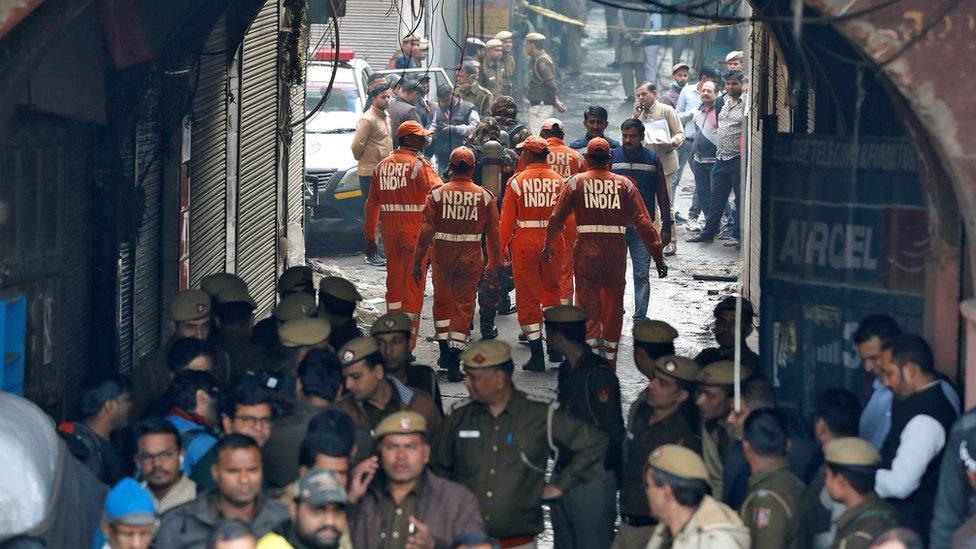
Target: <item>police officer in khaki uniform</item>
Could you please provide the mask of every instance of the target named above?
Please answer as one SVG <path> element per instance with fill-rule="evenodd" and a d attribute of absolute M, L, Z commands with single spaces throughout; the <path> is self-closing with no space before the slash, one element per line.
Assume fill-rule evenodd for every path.
<path fill-rule="evenodd" d="M 286 296 L 296 293 L 308 294 L 314 299 L 316 293 L 314 285 L 312 269 L 306 266 L 297 266 L 286 269 L 278 279 L 276 287 L 278 294 L 279 300 L 283 300 Z M 255 341 L 269 349 L 275 349 L 279 344 L 279 339 L 277 333 L 278 321 L 273 313 L 272 315 L 258 322 L 253 328 L 252 335 Z"/>
<path fill-rule="evenodd" d="M 328 319 L 332 327 L 332 331 L 329 342 L 333 349 L 338 349 L 350 340 L 364 335 L 357 325 L 354 317 L 357 302 L 362 301 L 363 297 L 353 283 L 341 277 L 329 276 L 321 279 L 319 287 L 319 317 Z"/>
<path fill-rule="evenodd" d="M 431 433 L 435 431 L 441 416 L 431 396 L 426 392 L 412 389 L 386 373 L 383 367 L 383 359 L 375 339 L 371 337 L 360 337 L 351 340 L 338 350 L 338 355 L 344 379 L 345 394 L 335 404 L 335 408 L 348 414 L 360 428 L 371 430 L 375 429 L 382 419 L 393 413 L 404 410 L 417 412 L 424 417 Z"/>
<path fill-rule="evenodd" d="M 224 350 L 227 354 L 231 371 L 231 379 L 236 380 L 246 372 L 259 369 L 262 363 L 265 349 L 251 338 L 256 306 L 256 302 L 247 292 L 235 289 L 226 289 L 219 292 L 214 299 L 214 316 L 218 329 L 215 335 L 211 338 L 215 345 Z"/>
<path fill-rule="evenodd" d="M 439 411 L 443 412 L 442 400 L 436 373 L 430 366 L 410 363 L 410 336 L 412 327 L 410 318 L 404 312 L 395 312 L 383 315 L 377 319 L 371 327 L 370 334 L 376 340 L 384 361 L 384 367 L 387 374 L 395 378 L 406 386 L 426 392 L 433 398 Z"/>
<path fill-rule="evenodd" d="M 676 444 L 687 448 L 696 453 L 701 453 L 701 441 L 695 428 L 694 407 L 693 402 L 699 370 L 696 364 L 690 359 L 673 355 L 660 358 L 652 363 L 654 368 L 647 390 L 643 393 L 645 398 L 634 403 L 629 413 L 628 428 L 624 443 L 624 465 L 620 496 L 621 524 L 613 544 L 616 549 L 642 548 L 647 542 L 657 521 L 651 514 L 643 487 L 644 466 L 653 451 L 664 444 Z M 641 351 L 635 346 L 635 361 Z M 639 360 L 645 360 L 643 354 Z"/>
<path fill-rule="evenodd" d="M 202 278 L 200 282 L 200 289 L 209 295 L 212 300 L 216 300 L 217 296 L 223 291 L 228 290 L 234 290 L 246 293 L 249 291 L 245 281 L 238 276 L 228 273 L 215 273 Z"/>
<path fill-rule="evenodd" d="M 501 42 L 502 57 L 500 61 L 503 66 L 504 79 L 501 88 L 501 95 L 513 95 L 515 78 L 516 64 L 513 54 L 513 46 L 514 36 L 512 31 L 504 30 L 497 33 L 494 38 Z"/>
<path fill-rule="evenodd" d="M 846 510 L 836 521 L 836 533 L 832 547 L 839 549 L 867 549 L 875 537 L 886 530 L 899 526 L 901 521 L 894 507 L 880 498 L 874 490 L 876 473 L 881 461 L 880 455 L 870 443 L 857 437 L 845 437 L 833 440 L 825 446 L 825 486 L 831 499 L 846 506 Z"/>
<path fill-rule="evenodd" d="M 527 95 L 530 104 L 529 113 L 529 129 L 535 136 L 541 132 L 543 121 L 553 116 L 554 111 L 565 112 L 566 108 L 558 96 L 556 74 L 553 60 L 546 50 L 546 37 L 539 33 L 529 33 L 526 37 L 526 52 L 531 58 L 529 70 L 529 80 Z"/>
<path fill-rule="evenodd" d="M 654 375 L 654 362 L 659 358 L 676 354 L 674 343 L 678 336 L 677 330 L 668 323 L 658 320 L 649 320 L 645 319 L 635 323 L 633 329 L 635 364 L 639 372 L 649 379 Z M 638 402 L 642 397 L 638 397 Z"/>
<path fill-rule="evenodd" d="M 267 331 L 266 335 L 274 334 L 275 342 L 259 342 L 263 348 L 263 356 L 261 369 L 271 372 L 281 372 L 289 367 L 292 353 L 290 349 L 282 345 L 279 330 L 282 325 L 289 321 L 300 318 L 313 318 L 317 313 L 317 307 L 315 297 L 306 293 L 292 293 L 284 296 L 272 311 L 272 316 L 260 322 L 270 320 L 273 326 Z M 257 326 L 255 326 L 254 337 L 257 341 Z"/>
<path fill-rule="evenodd" d="M 723 480 L 724 464 L 730 449 L 735 442 L 732 426 L 726 421 L 734 403 L 734 363 L 730 361 L 720 361 L 709 364 L 702 368 L 697 379 L 699 388 L 695 402 L 698 407 L 701 423 L 702 455 L 709 474 L 709 483 L 715 496 L 720 498 L 723 491 Z M 741 376 L 744 380 L 752 372 L 743 367 Z"/>
<path fill-rule="evenodd" d="M 521 392 L 513 386 L 511 377 L 514 370 L 509 345 L 496 340 L 482 340 L 469 347 L 461 357 L 467 373 L 465 382 L 472 400 L 457 407 L 445 420 L 436 440 L 431 465 L 434 472 L 467 486 L 477 496 L 489 535 L 498 539 L 502 547 L 535 548 L 535 537 L 543 531 L 542 500 L 558 500 L 564 494 L 599 475 L 603 467 L 608 445 L 607 437 L 597 428 L 560 408 L 559 403 Z M 562 463 L 561 451 L 571 455 L 564 467 L 553 473 L 549 483 L 545 483 L 548 458 L 553 455 L 555 463 Z"/>
<path fill-rule="evenodd" d="M 486 41 L 485 58 L 479 73 L 479 80 L 482 86 L 492 93 L 495 98 L 501 95 L 508 95 L 507 91 L 504 87 L 506 82 L 505 71 L 505 65 L 503 59 L 502 42 L 496 38 Z"/>
<path fill-rule="evenodd" d="M 810 510 L 805 498 L 806 486 L 791 470 L 785 456 L 789 437 L 787 421 L 781 411 L 774 409 L 761 409 L 750 412 L 743 429 L 743 451 L 752 471 L 749 481 L 749 492 L 739 511 L 739 515 L 748 528 L 754 549 L 804 549 L 810 547 Z"/>
<path fill-rule="evenodd" d="M 703 461 L 699 455 L 681 446 L 668 444 L 655 449 L 648 458 L 644 481 L 652 515 L 659 521 L 652 534 L 646 549 L 699 549 L 703 548 L 726 549 L 748 549 L 750 540 L 748 530 L 733 510 L 708 494 L 708 474 Z"/>
<path fill-rule="evenodd" d="M 586 342 L 586 313 L 573 306 L 557 306 L 542 311 L 548 346 L 565 357 L 559 369 L 557 394 L 558 402 L 573 415 L 598 427 L 610 439 L 603 472 L 591 481 L 567 493 L 550 507 L 550 512 L 556 543 L 561 548 L 609 547 L 613 537 L 613 527 L 616 520 L 616 491 L 622 468 L 622 445 L 624 433 L 619 380 L 605 359 L 595 354 Z M 556 463 L 557 472 L 566 463 Z"/>
<path fill-rule="evenodd" d="M 494 102 L 494 97 L 491 91 L 483 86 L 479 83 L 481 66 L 480 62 L 473 60 L 466 60 L 462 64 L 457 74 L 457 95 L 463 101 L 471 103 L 482 117 L 490 116 L 492 103 Z"/>
<path fill-rule="evenodd" d="M 130 422 L 138 421 L 151 404 L 157 400 L 168 388 L 170 381 L 170 372 L 167 361 L 170 346 L 177 338 L 190 337 L 203 341 L 209 339 L 211 326 L 212 301 L 209 295 L 201 290 L 184 290 L 175 295 L 170 302 L 169 307 L 170 330 L 174 333 L 162 346 L 142 357 L 133 373 L 132 407 L 129 414 Z M 214 375 L 222 386 L 226 387 L 230 380 L 230 371 L 226 354 L 218 349 L 214 366 Z"/>

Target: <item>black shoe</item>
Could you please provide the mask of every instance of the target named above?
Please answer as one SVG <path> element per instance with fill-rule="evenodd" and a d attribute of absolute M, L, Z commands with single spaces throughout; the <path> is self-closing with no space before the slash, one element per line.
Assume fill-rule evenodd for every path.
<path fill-rule="evenodd" d="M 513 314 L 517 312 L 517 308 L 511 301 L 510 297 L 507 294 L 499 307 L 498 312 L 499 315 L 506 316 Z"/>
<path fill-rule="evenodd" d="M 524 333 L 524 332 L 519 334 L 518 338 L 518 342 L 519 344 L 528 345 L 529 343 L 527 337 Z"/>
<path fill-rule="evenodd" d="M 447 342 L 442 340 L 438 340 L 439 352 L 439 357 L 437 361 L 437 365 L 439 369 L 444 370 L 448 368 L 447 356 L 449 353 L 450 349 Z"/>
<path fill-rule="evenodd" d="M 460 358 L 461 350 L 452 348 L 448 352 L 447 379 L 450 382 L 463 382 L 464 376 L 460 369 Z"/>
<path fill-rule="evenodd" d="M 528 362 L 524 363 L 522 367 L 524 371 L 544 372 L 546 369 L 546 365 L 544 357 L 542 339 L 537 339 L 530 342 L 531 356 Z"/>
<path fill-rule="evenodd" d="M 700 243 L 709 243 L 714 242 L 714 237 L 708 236 L 701 234 L 688 239 L 687 242 Z"/>
<path fill-rule="evenodd" d="M 481 339 L 486 340 L 497 339 L 498 333 L 494 320 L 495 315 L 492 313 L 481 311 L 480 316 L 480 327 Z"/>

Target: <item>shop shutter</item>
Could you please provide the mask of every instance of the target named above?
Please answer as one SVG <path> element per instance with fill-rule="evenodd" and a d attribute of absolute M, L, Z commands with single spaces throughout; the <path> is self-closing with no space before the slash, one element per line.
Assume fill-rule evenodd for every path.
<path fill-rule="evenodd" d="M 226 104 L 228 59 L 232 56 L 228 50 L 226 15 L 219 19 L 207 40 L 200 58 L 200 74 L 192 109 L 192 126 L 190 167 L 190 287 L 198 287 L 201 278 L 210 274 L 225 271 L 226 247 L 225 243 L 226 191 L 227 119 Z"/>
<path fill-rule="evenodd" d="M 287 192 L 288 210 L 288 224 L 302 223 L 304 203 L 303 194 L 305 145 L 304 124 L 292 128 L 292 137 L 288 154 Z M 291 124 L 303 119 L 305 112 L 305 86 L 291 86 Z M 289 234 L 289 238 L 299 238 L 302 236 Z"/>
<path fill-rule="evenodd" d="M 148 119 L 137 122 L 130 151 L 123 156 L 127 166 L 131 166 L 127 184 L 134 185 L 143 205 L 140 222 L 131 242 L 120 244 L 118 283 L 119 371 L 125 374 L 130 373 L 134 362 L 157 347 L 161 330 L 161 264 L 162 156 L 158 125 L 155 120 Z"/>
<path fill-rule="evenodd" d="M 242 60 L 242 89 L 240 135 L 240 172 L 238 202 L 237 243 L 237 274 L 246 281 L 258 306 L 258 317 L 269 312 L 275 303 L 278 194 L 277 118 L 278 114 L 278 5 L 275 0 L 269 0 L 260 11 L 244 38 Z"/>
<path fill-rule="evenodd" d="M 340 46 L 354 48 L 357 57 L 365 59 L 373 69 L 384 69 L 395 49 L 399 47 L 399 25 L 400 15 L 390 0 L 347 0 L 346 16 L 339 19 L 339 30 Z M 310 42 L 311 46 L 330 47 L 331 32 L 331 25 L 313 24 Z M 403 14 L 405 20 L 411 19 L 409 8 Z M 323 40 L 321 39 L 327 32 L 330 36 Z"/>

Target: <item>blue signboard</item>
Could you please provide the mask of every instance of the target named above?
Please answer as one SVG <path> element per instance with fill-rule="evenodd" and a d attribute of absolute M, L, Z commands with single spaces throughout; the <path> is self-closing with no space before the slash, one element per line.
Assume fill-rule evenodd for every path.
<path fill-rule="evenodd" d="M 920 332 L 924 302 L 925 258 L 928 248 L 927 216 L 914 162 L 915 152 L 908 139 L 861 138 L 855 156 L 850 142 L 835 136 L 777 134 L 769 138 L 763 165 L 761 357 L 784 405 L 809 417 L 815 395 L 826 388 L 843 386 L 861 395 L 871 382 L 864 374 L 851 337 L 861 319 L 872 313 L 886 313 L 895 317 L 906 331 Z"/>

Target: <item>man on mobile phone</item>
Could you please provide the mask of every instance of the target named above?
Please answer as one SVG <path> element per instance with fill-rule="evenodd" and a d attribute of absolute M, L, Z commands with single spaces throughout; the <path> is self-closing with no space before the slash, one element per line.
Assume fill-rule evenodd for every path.
<path fill-rule="evenodd" d="M 418 413 L 406 411 L 388 415 L 376 428 L 374 437 L 377 454 L 361 463 L 353 472 L 349 492 L 349 501 L 354 504 L 352 539 L 354 547 L 374 547 L 403 540 L 406 547 L 447 547 L 457 538 L 487 535 L 477 499 L 466 487 L 438 476 L 427 470 L 431 449 L 428 440 L 426 419 Z"/>

